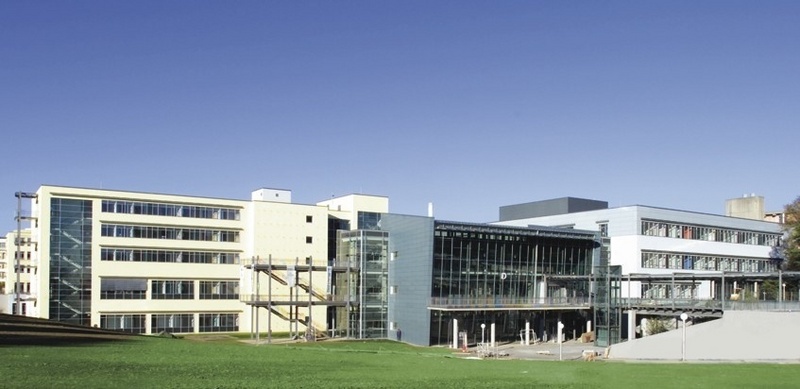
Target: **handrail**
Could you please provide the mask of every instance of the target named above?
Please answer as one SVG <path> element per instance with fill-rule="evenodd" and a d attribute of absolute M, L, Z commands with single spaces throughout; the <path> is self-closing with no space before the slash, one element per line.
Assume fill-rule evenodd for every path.
<path fill-rule="evenodd" d="M 435 307 L 458 308 L 474 308 L 487 307 L 491 308 L 518 307 L 590 307 L 590 301 L 588 297 L 541 297 L 537 298 L 521 297 L 485 297 L 451 296 L 449 297 L 434 297 L 430 299 L 429 306 Z"/>

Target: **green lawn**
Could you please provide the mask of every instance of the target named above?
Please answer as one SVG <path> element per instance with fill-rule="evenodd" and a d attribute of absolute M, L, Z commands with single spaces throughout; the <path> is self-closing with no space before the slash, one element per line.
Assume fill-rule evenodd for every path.
<path fill-rule="evenodd" d="M 445 348 L 421 348 L 385 341 L 326 342 L 285 345 L 252 346 L 231 340 L 207 341 L 180 339 L 145 338 L 137 340 L 60 346 L 0 346 L 0 387 L 57 388 L 201 387 L 218 388 L 258 387 L 305 388 L 343 387 L 354 388 L 398 387 L 415 389 L 433 387 L 455 388 L 538 387 L 565 388 L 581 387 L 592 388 L 776 388 L 800 386 L 800 364 L 704 364 L 553 361 L 466 360 L 457 358 Z"/>

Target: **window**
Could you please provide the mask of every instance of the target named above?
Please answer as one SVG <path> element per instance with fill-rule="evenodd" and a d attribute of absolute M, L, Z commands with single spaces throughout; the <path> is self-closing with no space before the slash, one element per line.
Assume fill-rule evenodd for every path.
<path fill-rule="evenodd" d="M 106 278 L 101 278 L 101 290 L 100 299 L 146 299 L 147 282 L 146 279 Z"/>
<path fill-rule="evenodd" d="M 601 237 L 607 237 L 608 235 L 608 223 L 600 223 L 598 225 Z"/>
<path fill-rule="evenodd" d="M 194 281 L 168 280 L 153 280 L 151 284 L 151 299 L 194 299 Z"/>
<path fill-rule="evenodd" d="M 307 215 L 306 218 L 306 222 L 308 223 L 312 223 L 313 221 L 313 216 L 309 215 Z"/>
<path fill-rule="evenodd" d="M 200 299 L 239 299 L 239 281 L 200 281 Z"/>
<path fill-rule="evenodd" d="M 306 243 L 309 244 L 313 243 L 313 237 L 309 236 L 306 236 Z"/>
<path fill-rule="evenodd" d="M 194 331 L 194 314 L 153 314 L 151 317 L 151 332 L 155 334 L 156 333 L 166 332 L 173 333 L 189 333 Z"/>
<path fill-rule="evenodd" d="M 234 313 L 201 313 L 199 316 L 199 332 L 232 332 L 239 331 L 238 314 Z"/>
<path fill-rule="evenodd" d="M 106 329 L 116 330 L 138 334 L 142 334 L 146 332 L 146 316 L 143 314 L 118 314 L 114 315 L 100 315 L 100 327 Z"/>

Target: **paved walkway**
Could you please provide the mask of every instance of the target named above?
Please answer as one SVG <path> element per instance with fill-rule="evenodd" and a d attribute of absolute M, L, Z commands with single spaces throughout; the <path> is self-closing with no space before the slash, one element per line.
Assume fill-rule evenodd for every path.
<path fill-rule="evenodd" d="M 589 350 L 593 351 L 602 355 L 605 349 L 596 347 L 591 343 L 581 343 L 577 341 L 568 341 L 561 344 L 548 342 L 528 345 L 521 345 L 519 342 L 499 345 L 497 347 L 497 354 L 499 358 L 503 358 L 533 360 L 559 360 L 559 354 L 562 360 L 582 360 L 584 351 Z M 468 348 L 469 353 L 460 355 L 480 357 L 479 347 Z"/>

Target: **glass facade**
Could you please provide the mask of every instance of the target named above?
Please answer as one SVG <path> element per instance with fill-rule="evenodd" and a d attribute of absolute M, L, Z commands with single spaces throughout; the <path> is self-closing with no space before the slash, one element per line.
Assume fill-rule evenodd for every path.
<path fill-rule="evenodd" d="M 388 232 L 355 230 L 353 231 L 339 231 L 337 240 L 339 243 L 337 261 L 345 261 L 349 263 L 357 264 L 360 269 L 359 273 L 338 273 L 334 282 L 338 299 L 357 300 L 357 306 L 339 308 L 336 312 L 336 319 L 338 330 L 348 332 L 351 336 L 359 338 L 387 338 L 388 287 L 387 283 L 388 273 Z"/>
<path fill-rule="evenodd" d="M 621 304 L 621 283 L 622 273 L 621 266 L 610 266 L 606 265 L 597 266 L 595 270 L 595 281 L 596 295 L 594 303 L 595 312 L 594 317 L 596 336 L 595 346 L 606 347 L 620 342 L 621 334 L 622 311 Z"/>
<path fill-rule="evenodd" d="M 50 274 L 49 319 L 79 325 L 90 325 L 91 305 L 91 279 L 92 271 L 91 256 L 92 234 L 92 202 L 88 200 L 67 199 L 54 197 L 51 202 L 50 213 L 51 220 L 50 229 Z"/>
<path fill-rule="evenodd" d="M 525 321 L 531 321 L 538 334 L 553 333 L 555 315 L 546 316 L 546 311 L 535 312 L 537 307 L 589 305 L 589 277 L 591 273 L 596 242 L 594 233 L 555 231 L 461 223 L 435 222 L 432 266 L 433 274 L 430 306 L 434 308 L 431 317 L 431 344 L 447 344 L 452 337 L 452 319 L 459 320 L 459 330 L 474 334 L 481 334 L 480 324 L 496 323 L 497 339 L 515 340 Z M 580 312 L 562 313 L 562 321 L 572 321 L 580 327 Z M 497 312 L 498 308 L 506 312 Z"/>

